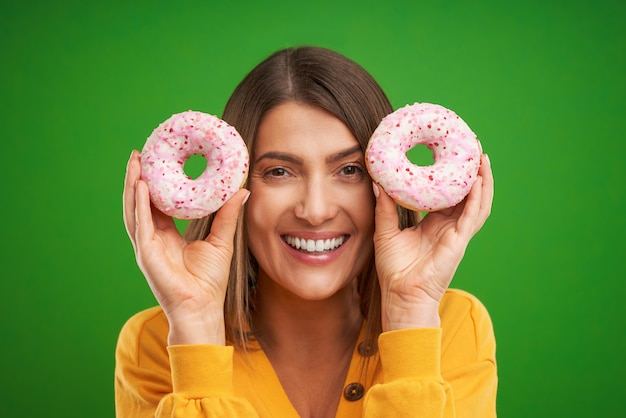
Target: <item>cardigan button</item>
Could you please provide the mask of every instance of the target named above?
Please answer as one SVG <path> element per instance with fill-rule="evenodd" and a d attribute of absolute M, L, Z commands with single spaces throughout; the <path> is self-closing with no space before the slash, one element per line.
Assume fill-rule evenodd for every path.
<path fill-rule="evenodd" d="M 356 383 L 351 383 L 347 385 L 344 389 L 344 397 L 349 401 L 356 401 L 362 398 L 364 394 L 364 388 L 362 384 L 355 382 Z"/>
<path fill-rule="evenodd" d="M 376 348 L 373 344 L 366 341 L 362 341 L 358 346 L 358 351 L 361 356 L 366 357 L 372 356 L 376 352 Z"/>

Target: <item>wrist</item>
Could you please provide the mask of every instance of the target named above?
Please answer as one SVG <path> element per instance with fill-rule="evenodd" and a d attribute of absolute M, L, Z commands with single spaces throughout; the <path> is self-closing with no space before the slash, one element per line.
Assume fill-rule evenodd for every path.
<path fill-rule="evenodd" d="M 433 300 L 424 300 L 404 297 L 397 295 L 387 295 L 383 297 L 381 309 L 382 331 L 389 331 L 405 329 L 422 328 L 439 328 L 441 324 L 439 313 L 439 301 Z"/>
<path fill-rule="evenodd" d="M 168 345 L 189 345 L 200 344 L 225 345 L 225 328 L 223 312 L 217 313 L 204 313 L 168 315 L 169 328 L 168 341 Z"/>

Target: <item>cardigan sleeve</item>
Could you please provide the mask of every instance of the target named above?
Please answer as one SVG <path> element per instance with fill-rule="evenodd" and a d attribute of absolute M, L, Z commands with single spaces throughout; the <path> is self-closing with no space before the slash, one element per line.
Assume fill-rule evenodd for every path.
<path fill-rule="evenodd" d="M 496 416 L 496 401 L 497 377 L 495 355 L 495 341 L 491 320 L 483 305 L 472 295 L 459 291 L 450 291 L 441 308 L 442 328 L 397 330 L 380 334 L 379 347 L 383 378 L 383 382 L 371 387 L 364 400 L 364 417 L 440 417 L 488 418 Z"/>
<path fill-rule="evenodd" d="M 166 319 L 159 310 L 149 310 L 131 318 L 123 328 L 119 337 L 116 352 L 115 386 L 116 408 L 116 417 L 121 418 L 162 417 L 254 417 L 258 416 L 248 401 L 235 395 L 233 385 L 233 348 L 209 345 L 183 345 L 166 347 L 167 331 Z"/>

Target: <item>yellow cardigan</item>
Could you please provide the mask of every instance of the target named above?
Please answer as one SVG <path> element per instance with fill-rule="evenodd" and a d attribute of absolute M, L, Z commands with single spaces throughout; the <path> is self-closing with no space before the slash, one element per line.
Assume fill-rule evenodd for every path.
<path fill-rule="evenodd" d="M 379 338 L 379 350 L 372 354 L 363 350 L 363 345 L 356 344 L 336 417 L 466 417 L 487 418 L 496 416 L 496 399 L 497 381 L 494 334 L 490 317 L 481 302 L 466 291 L 447 290 L 440 306 L 441 328 L 403 330 L 383 333 Z M 119 337 L 116 353 L 115 384 L 116 412 L 118 418 L 165 417 L 271 417 L 287 418 L 298 416 L 286 395 L 263 350 L 251 350 L 246 357 L 232 346 L 190 345 L 167 346 L 168 322 L 160 308 L 155 307 L 136 314 L 124 326 Z M 367 368 L 362 366 L 367 359 Z"/>

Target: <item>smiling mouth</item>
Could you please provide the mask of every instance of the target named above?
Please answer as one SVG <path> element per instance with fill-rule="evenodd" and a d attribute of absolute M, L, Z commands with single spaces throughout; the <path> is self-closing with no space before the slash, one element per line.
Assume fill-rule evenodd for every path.
<path fill-rule="evenodd" d="M 294 236 L 286 235 L 282 238 L 289 246 L 299 251 L 312 254 L 319 254 L 334 251 L 343 245 L 346 240 L 347 236 L 343 235 L 334 238 L 323 240 L 316 240 L 300 238 Z"/>

